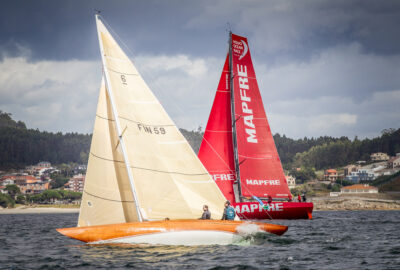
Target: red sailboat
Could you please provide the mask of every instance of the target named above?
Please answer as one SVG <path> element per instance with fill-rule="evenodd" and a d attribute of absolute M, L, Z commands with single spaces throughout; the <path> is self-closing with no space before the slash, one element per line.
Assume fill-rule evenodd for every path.
<path fill-rule="evenodd" d="M 264 108 L 250 54 L 247 38 L 230 33 L 229 52 L 226 59 L 198 156 L 225 196 L 232 204 L 239 217 L 249 219 L 312 219 L 313 204 L 306 202 L 292 202 L 292 196 L 289 189 L 276 148 Z M 262 204 L 259 200 L 264 200 Z"/>

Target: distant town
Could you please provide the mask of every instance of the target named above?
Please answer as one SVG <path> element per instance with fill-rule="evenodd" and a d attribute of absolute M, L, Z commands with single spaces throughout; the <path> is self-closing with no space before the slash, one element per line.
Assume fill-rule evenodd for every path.
<path fill-rule="evenodd" d="M 317 210 L 320 204 L 316 203 L 317 198 L 329 199 L 330 206 L 335 199 L 342 200 L 351 196 L 363 197 L 367 196 L 387 200 L 394 200 L 400 203 L 400 129 L 389 128 L 382 130 L 381 135 L 371 139 L 367 138 L 360 140 L 356 137 L 352 140 L 344 136 L 337 138 L 326 136 L 311 138 L 292 139 L 278 133 L 273 136 L 286 176 L 287 181 L 293 195 L 305 194 L 309 200 L 314 202 Z M 65 133 L 54 133 L 26 128 L 25 122 L 15 121 L 9 113 L 0 111 L 0 207 L 12 207 L 20 205 L 46 205 L 79 207 L 84 185 L 89 152 L 91 138 L 91 134 Z M 198 152 L 203 136 L 202 127 L 195 130 L 189 131 L 184 129 L 180 130 L 192 147 L 194 151 Z M 381 206 L 385 209 L 389 206 Z"/>
<path fill-rule="evenodd" d="M 13 207 L 15 203 L 20 204 L 60 204 L 79 205 L 85 182 L 86 165 L 80 164 L 64 164 L 55 166 L 45 160 L 35 165 L 31 165 L 17 171 L 8 172 L 4 171 L 0 171 L 0 191 L 3 197 L 0 197 L 0 206 L 5 207 Z M 350 164 L 341 168 L 330 168 L 316 174 L 317 178 L 303 183 L 297 183 L 296 178 L 288 173 L 286 177 L 289 187 L 294 195 L 302 193 L 307 193 L 311 196 L 322 195 L 334 197 L 351 194 L 371 194 L 380 192 L 378 188 L 370 184 L 380 177 L 387 177 L 399 175 L 400 169 L 400 152 L 391 157 L 384 152 L 371 153 L 369 162 L 365 161 L 358 161 L 354 164 Z M 320 187 L 326 187 L 326 192 L 321 194 L 324 189 Z M 296 171 L 301 171 L 301 168 L 296 168 Z"/>
<path fill-rule="evenodd" d="M 308 187 L 311 187 L 311 195 L 321 195 L 321 194 L 325 185 L 327 194 L 329 191 L 329 196 L 334 197 L 344 194 L 365 194 L 378 193 L 380 188 L 376 187 L 386 183 L 392 182 L 393 179 L 399 181 L 400 179 L 400 153 L 397 153 L 396 156 L 390 156 L 386 153 L 381 152 L 371 153 L 369 161 L 358 161 L 353 164 L 349 164 L 343 167 L 335 168 L 331 168 L 324 170 L 315 172 L 316 177 L 305 183 Z M 307 190 L 304 186 L 304 184 L 299 186 L 295 178 L 289 174 L 286 177 L 289 187 L 293 193 L 307 192 Z M 296 171 L 301 171 L 301 168 L 295 168 Z"/>
<path fill-rule="evenodd" d="M 8 198 L 0 197 L 0 206 L 5 207 L 12 207 L 14 203 L 23 204 L 72 204 L 79 205 L 85 181 L 86 165 L 72 164 L 64 164 L 57 166 L 53 166 L 50 162 L 42 161 L 35 165 L 31 165 L 21 170 L 9 172 L 0 171 L 0 194 L 7 194 Z"/>

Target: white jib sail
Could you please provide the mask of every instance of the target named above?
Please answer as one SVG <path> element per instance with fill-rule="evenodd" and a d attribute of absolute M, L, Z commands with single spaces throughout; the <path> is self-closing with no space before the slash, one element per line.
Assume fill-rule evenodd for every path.
<path fill-rule="evenodd" d="M 126 149 L 126 157 L 129 161 L 130 169 L 133 179 L 141 214 L 144 219 L 194 219 L 201 216 L 203 204 L 208 204 L 213 218 L 219 219 L 222 215 L 225 198 L 220 191 L 190 146 L 144 81 L 130 60 L 121 49 L 100 20 L 97 18 L 97 27 L 104 54 L 105 73 L 112 92 L 114 104 L 118 111 L 118 118 L 114 119 L 112 114 L 105 117 L 107 122 L 100 127 L 99 123 L 101 118 L 97 117 L 93 136 L 87 176 L 79 221 L 79 225 L 91 225 L 110 224 L 117 220 L 124 222 L 134 221 L 138 220 L 127 173 L 125 166 L 125 160 L 120 147 L 115 126 L 115 120 L 119 122 Z M 101 179 L 110 175 L 115 176 L 118 187 L 113 189 L 120 192 L 120 198 L 116 199 L 119 192 L 115 192 L 115 197 L 106 196 L 114 193 L 103 193 L 92 190 L 86 188 L 94 185 L 98 187 L 109 180 Z M 87 201 L 90 195 L 92 200 L 102 200 L 102 204 L 113 205 L 116 210 L 99 211 L 94 220 L 92 214 L 83 214 L 97 207 L 92 201 L 90 207 Z M 110 147 L 117 147 L 107 152 L 95 147 L 96 132 L 103 133 L 102 138 L 99 143 L 99 148 L 107 148 L 106 138 L 111 140 Z M 100 165 L 95 163 L 102 163 L 102 170 L 115 170 L 111 172 L 104 172 L 97 174 L 97 179 L 90 177 L 96 173 L 91 172 L 91 168 Z M 105 90 L 104 93 L 106 102 L 107 113 L 111 112 L 109 99 Z M 116 216 L 107 221 L 109 215 Z M 100 93 L 99 106 L 101 102 Z M 91 184 L 96 182 L 100 184 Z"/>
<path fill-rule="evenodd" d="M 78 226 L 84 226 L 130 222 L 137 221 L 138 219 L 131 191 L 126 169 L 123 163 L 114 161 L 123 160 L 122 152 L 118 146 L 118 138 L 115 126 L 115 122 L 106 89 L 104 80 L 102 80 L 99 96 L 95 122 L 92 139 L 88 165 L 84 189 L 78 222 Z"/>

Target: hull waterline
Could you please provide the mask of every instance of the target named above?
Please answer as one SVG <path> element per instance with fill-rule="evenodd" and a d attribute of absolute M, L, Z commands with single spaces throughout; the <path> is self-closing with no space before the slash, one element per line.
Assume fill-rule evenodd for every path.
<path fill-rule="evenodd" d="M 262 209 L 258 202 L 243 202 L 241 203 L 234 203 L 233 206 L 238 216 L 243 219 L 259 220 L 270 219 L 312 219 L 313 203 L 309 202 L 272 202 L 269 206 L 269 210 Z M 264 204 L 268 205 L 265 201 Z"/>
<path fill-rule="evenodd" d="M 222 244 L 229 244 L 240 238 L 240 231 L 246 231 L 245 226 L 250 226 L 253 231 L 263 231 L 278 235 L 284 234 L 288 228 L 287 226 L 273 224 L 238 221 L 202 220 L 173 220 L 169 221 L 156 221 L 138 222 L 104 225 L 56 229 L 60 233 L 74 239 L 93 244 L 102 243 L 123 243 L 181 245 L 199 245 Z"/>

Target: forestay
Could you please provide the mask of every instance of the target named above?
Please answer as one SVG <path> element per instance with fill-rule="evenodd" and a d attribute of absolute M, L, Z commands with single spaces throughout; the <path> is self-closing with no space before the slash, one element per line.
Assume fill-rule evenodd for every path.
<path fill-rule="evenodd" d="M 117 222 L 128 222 L 138 220 L 125 164 L 129 159 L 130 169 L 140 208 L 140 214 L 146 220 L 170 218 L 171 219 L 192 219 L 200 217 L 203 204 L 208 204 L 213 218 L 219 218 L 222 214 L 225 199 L 220 191 L 185 139 L 146 84 L 130 60 L 121 49 L 100 20 L 96 19 L 100 40 L 104 54 L 104 70 L 116 109 L 118 118 L 113 118 L 110 99 L 105 91 L 101 91 L 99 100 L 97 116 L 93 136 L 87 176 L 79 221 L 79 226 L 88 225 L 111 224 Z M 116 120 L 122 129 L 122 136 L 126 150 L 126 157 L 123 156 L 116 130 Z M 107 109 L 105 113 L 99 113 L 99 111 Z M 104 98 L 105 105 L 101 104 Z"/>
<path fill-rule="evenodd" d="M 229 59 L 227 55 L 216 93 L 210 115 L 199 151 L 198 156 L 217 184 L 227 199 L 234 202 L 235 198 L 233 188 L 233 183 L 236 177 L 234 159 L 232 136 L 231 100 L 229 72 Z"/>

